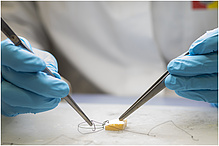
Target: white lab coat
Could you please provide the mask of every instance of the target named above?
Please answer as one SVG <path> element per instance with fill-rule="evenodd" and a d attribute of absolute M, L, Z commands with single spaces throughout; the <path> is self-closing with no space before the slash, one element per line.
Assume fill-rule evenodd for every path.
<path fill-rule="evenodd" d="M 51 43 L 64 54 L 69 61 L 86 77 L 99 88 L 108 93 L 118 95 L 140 95 L 165 71 L 167 62 L 186 51 L 187 51 L 191 43 L 206 31 L 217 27 L 217 10 L 192 10 L 191 6 L 191 2 L 131 2 L 68 2 L 60 2 L 8 2 L 2 4 L 2 15 L 5 19 L 16 32 L 30 41 L 33 47 L 43 49 L 47 49 L 48 38 Z"/>

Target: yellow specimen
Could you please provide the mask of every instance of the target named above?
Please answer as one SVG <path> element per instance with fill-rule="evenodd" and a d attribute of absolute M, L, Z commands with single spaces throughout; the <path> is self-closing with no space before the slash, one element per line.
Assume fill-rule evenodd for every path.
<path fill-rule="evenodd" d="M 115 131 L 124 130 L 127 125 L 127 120 L 126 119 L 122 121 L 121 121 L 118 119 L 113 119 L 115 120 L 111 120 L 105 124 L 105 130 Z"/>

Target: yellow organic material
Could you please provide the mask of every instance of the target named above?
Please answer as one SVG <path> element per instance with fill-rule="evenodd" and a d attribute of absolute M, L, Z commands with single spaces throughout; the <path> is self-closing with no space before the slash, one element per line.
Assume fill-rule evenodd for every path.
<path fill-rule="evenodd" d="M 127 120 L 126 119 L 122 121 L 121 121 L 118 119 L 113 119 L 115 120 L 111 120 L 105 124 L 105 130 L 115 131 L 124 130 L 127 125 Z"/>

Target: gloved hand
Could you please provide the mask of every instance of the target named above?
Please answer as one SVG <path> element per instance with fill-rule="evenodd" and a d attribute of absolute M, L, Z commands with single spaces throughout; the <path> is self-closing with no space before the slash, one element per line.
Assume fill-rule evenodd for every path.
<path fill-rule="evenodd" d="M 46 111 L 55 108 L 58 104 L 60 102 L 61 98 L 66 96 L 69 92 L 69 88 L 67 83 L 63 81 L 58 73 L 57 63 L 55 58 L 48 52 L 32 48 L 27 40 L 23 38 L 20 39 L 34 52 L 34 54 L 20 47 L 15 46 L 9 39 L 7 39 L 1 42 L 1 69 L 2 73 L 1 84 L 2 99 L 1 97 L 2 114 L 6 116 L 15 116 L 19 114 L 30 113 L 36 113 Z M 55 76 L 47 75 L 46 73 L 42 72 L 47 66 Z"/>
<path fill-rule="evenodd" d="M 189 49 L 189 55 L 184 56 L 182 55 L 177 58 L 172 60 L 168 65 L 167 68 L 170 74 L 170 75 L 166 77 L 165 82 L 166 87 L 172 90 L 176 90 L 174 91 L 180 96 L 195 100 L 208 102 L 211 103 L 218 103 L 218 29 L 214 29 L 205 33 L 204 35 L 199 38 L 194 42 L 192 44 Z"/>

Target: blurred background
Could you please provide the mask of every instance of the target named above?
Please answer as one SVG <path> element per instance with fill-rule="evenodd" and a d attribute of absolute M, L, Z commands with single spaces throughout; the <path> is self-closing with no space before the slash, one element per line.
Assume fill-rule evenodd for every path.
<path fill-rule="evenodd" d="M 217 1 L 169 1 L 121 2 L 61 2 L 36 2 L 25 2 L 1 1 L 2 12 L 1 15 L 15 31 L 19 35 L 28 39 L 33 47 L 49 51 L 54 55 L 58 62 L 59 69 L 59 73 L 71 83 L 73 93 L 104 93 L 122 95 L 140 95 L 164 72 L 169 61 L 187 51 L 192 42 L 207 31 L 218 27 L 218 13 L 217 9 L 218 5 Z M 100 59 L 96 54 L 106 54 L 102 58 L 114 63 L 113 66 L 120 66 L 118 71 L 113 68 L 103 69 L 108 64 L 104 62 L 100 65 L 100 61 L 89 60 L 89 57 Z M 167 90 L 166 93 L 175 94 L 171 91 Z M 105 53 L 101 53 L 101 49 L 105 50 Z M 1 34 L 2 40 L 6 37 Z M 82 51 L 87 50 L 87 55 Z M 117 79 L 121 80 L 121 85 Z M 71 47 L 72 52 L 69 51 Z"/>

